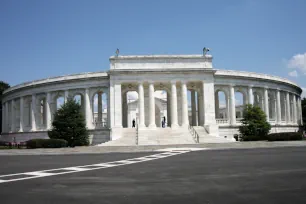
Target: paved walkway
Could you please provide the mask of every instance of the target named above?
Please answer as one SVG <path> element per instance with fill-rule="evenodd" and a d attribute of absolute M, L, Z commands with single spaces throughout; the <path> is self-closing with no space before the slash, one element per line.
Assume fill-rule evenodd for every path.
<path fill-rule="evenodd" d="M 306 141 L 286 141 L 284 142 L 242 142 L 211 144 L 203 144 L 169 145 L 162 145 L 140 146 L 95 146 L 83 147 L 67 148 L 45 149 L 18 149 L 0 150 L 0 156 L 3 155 L 47 155 L 70 154 L 95 154 L 117 152 L 150 152 L 166 148 L 184 148 L 188 147 L 197 148 L 208 148 L 212 150 L 221 149 L 240 149 L 263 148 L 286 147 L 302 146 L 306 146 Z"/>

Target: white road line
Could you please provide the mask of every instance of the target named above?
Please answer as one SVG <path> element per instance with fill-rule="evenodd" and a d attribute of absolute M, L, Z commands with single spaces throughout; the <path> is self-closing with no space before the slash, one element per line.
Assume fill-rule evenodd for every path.
<path fill-rule="evenodd" d="M 51 176 L 60 175 L 71 173 L 74 173 L 88 171 L 112 167 L 126 165 L 143 162 L 153 160 L 164 158 L 189 152 L 190 151 L 176 151 L 178 152 L 164 153 L 166 152 L 162 153 L 141 157 L 128 159 L 124 160 L 120 160 L 111 162 L 102 163 L 86 165 L 81 166 L 69 167 L 53 169 L 44 170 L 29 172 L 20 173 L 4 175 L 0 175 L 0 184 L 10 182 L 38 178 Z M 26 177 L 12 179 L 14 178 L 11 177 L 18 176 L 22 176 L 24 175 Z M 51 171 L 64 171 L 62 172 L 54 173 Z M 31 175 L 29 176 L 26 175 Z"/>
<path fill-rule="evenodd" d="M 45 176 L 50 176 L 54 175 L 54 173 L 50 173 L 42 172 L 36 171 L 38 172 L 32 172 L 24 173 L 24 175 L 40 176 L 44 177 Z"/>
<path fill-rule="evenodd" d="M 67 168 L 61 168 L 64 170 L 78 171 L 86 171 L 91 170 L 87 168 L 73 167 L 69 167 Z"/>

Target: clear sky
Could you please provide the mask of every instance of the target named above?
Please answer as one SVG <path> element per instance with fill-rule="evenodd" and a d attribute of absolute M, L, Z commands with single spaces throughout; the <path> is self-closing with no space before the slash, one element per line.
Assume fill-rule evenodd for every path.
<path fill-rule="evenodd" d="M 1 75 L 0 79 L 12 85 L 28 81 L 54 76 L 84 72 L 104 71 L 109 69 L 109 56 L 113 55 L 118 47 L 121 55 L 154 54 L 201 54 L 204 46 L 211 48 L 211 53 L 214 57 L 214 67 L 218 69 L 241 70 L 270 74 L 288 78 L 296 82 L 302 87 L 306 87 L 305 75 L 306 71 L 306 0 L 229 0 L 188 0 L 115 0 L 111 1 L 101 0 L 29 0 L 25 1 L 17 0 L 0 0 L 0 63 Z"/>

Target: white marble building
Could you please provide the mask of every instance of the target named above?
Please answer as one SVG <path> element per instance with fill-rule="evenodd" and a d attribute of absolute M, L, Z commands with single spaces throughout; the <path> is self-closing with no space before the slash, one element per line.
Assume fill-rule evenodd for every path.
<path fill-rule="evenodd" d="M 92 144 L 96 144 L 119 139 L 132 134 L 128 130 L 131 125 L 128 119 L 132 113 L 129 109 L 138 109 L 137 121 L 136 144 L 154 144 L 153 139 L 158 133 L 169 137 L 166 143 L 160 139 L 156 139 L 156 144 L 170 143 L 172 133 L 176 133 L 176 139 L 174 143 L 184 143 L 180 139 L 177 132 L 183 133 L 184 137 L 193 137 L 192 133 L 193 127 L 199 138 L 194 142 L 205 142 L 205 137 L 224 137 L 231 138 L 235 134 L 240 123 L 240 117 L 236 117 L 237 108 L 235 104 L 235 91 L 243 94 L 243 104 L 252 104 L 260 106 L 265 112 L 268 120 L 273 126 L 272 131 L 296 131 L 301 124 L 301 88 L 296 84 L 284 78 L 262 74 L 238 71 L 220 70 L 213 68 L 211 55 L 149 55 L 145 56 L 110 56 L 110 69 L 106 72 L 85 73 L 49 78 L 20 84 L 10 88 L 4 92 L 2 103 L 3 107 L 2 135 L 1 139 L 10 141 L 14 138 L 18 141 L 24 141 L 33 138 L 47 138 L 47 132 L 51 127 L 53 115 L 57 108 L 59 98 L 65 100 L 69 97 L 79 97 L 86 120 L 87 127 L 90 131 Z M 168 123 L 167 133 L 160 133 L 159 123 L 161 115 L 165 115 Z M 128 91 L 136 91 L 138 95 L 138 101 L 128 105 L 127 96 Z M 167 99 L 162 101 L 154 97 L 154 92 L 158 90 L 166 91 Z M 220 108 L 218 93 L 223 92 L 226 100 L 225 107 Z M 94 114 L 94 99 L 98 95 L 98 111 Z M 189 112 L 187 94 L 189 90 L 191 95 L 191 110 Z M 106 102 L 106 111 L 102 111 L 102 101 Z"/>

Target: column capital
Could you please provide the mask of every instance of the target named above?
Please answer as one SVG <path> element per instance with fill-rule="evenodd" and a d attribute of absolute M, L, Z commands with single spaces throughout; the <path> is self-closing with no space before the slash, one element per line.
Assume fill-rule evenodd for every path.
<path fill-rule="evenodd" d="M 149 80 L 148 83 L 150 85 L 154 85 L 154 81 L 153 80 Z"/>
<path fill-rule="evenodd" d="M 253 88 L 254 86 L 255 85 L 252 84 L 248 85 L 248 88 Z"/>
<path fill-rule="evenodd" d="M 175 80 L 171 80 L 170 82 L 173 86 L 174 83 L 175 85 L 177 81 Z"/>
<path fill-rule="evenodd" d="M 138 81 L 137 84 L 139 85 L 143 85 L 144 83 L 144 81 Z"/>

